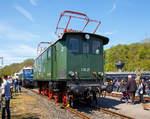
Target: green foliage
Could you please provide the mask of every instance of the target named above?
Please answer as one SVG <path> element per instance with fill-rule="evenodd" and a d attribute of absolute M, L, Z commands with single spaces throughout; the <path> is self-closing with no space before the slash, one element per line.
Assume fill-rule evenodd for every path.
<path fill-rule="evenodd" d="M 23 62 L 21 63 L 14 63 L 4 67 L 4 68 L 0 70 L 0 77 L 4 75 L 4 74 L 9 75 L 13 74 L 19 71 L 25 66 L 33 66 L 34 62 L 34 60 L 32 59 L 28 59 Z"/>
<path fill-rule="evenodd" d="M 150 69 L 150 43 L 148 42 L 144 42 L 142 43 L 136 43 L 129 45 L 120 45 L 120 44 L 105 51 L 106 54 L 105 59 L 106 57 L 106 62 L 105 71 L 117 71 L 117 69 L 115 65 L 115 63 L 120 62 L 118 61 L 124 62 L 126 63 L 123 69 L 123 71 L 135 71 L 137 69 L 144 69 L 145 71 L 149 71 Z"/>

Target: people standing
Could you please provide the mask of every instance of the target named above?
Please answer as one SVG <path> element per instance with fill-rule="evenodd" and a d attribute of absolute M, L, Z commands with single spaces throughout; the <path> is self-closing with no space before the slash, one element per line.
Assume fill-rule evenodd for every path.
<path fill-rule="evenodd" d="M 15 93 L 19 92 L 18 91 L 18 86 L 17 88 L 18 82 L 18 80 L 16 76 L 14 80 Z"/>
<path fill-rule="evenodd" d="M 22 80 L 20 79 L 18 79 L 18 82 L 19 92 L 21 92 Z"/>
<path fill-rule="evenodd" d="M 120 85 L 120 90 L 122 93 L 125 87 L 124 80 L 122 78 Z"/>
<path fill-rule="evenodd" d="M 144 79 L 143 79 L 139 81 L 138 89 L 138 93 L 140 98 L 140 101 L 138 102 L 143 103 L 143 96 L 145 93 L 145 88 Z"/>
<path fill-rule="evenodd" d="M 119 92 L 120 87 L 120 83 L 117 79 L 116 85 L 117 89 L 117 92 Z"/>
<path fill-rule="evenodd" d="M 5 119 L 5 111 L 7 111 L 7 119 L 10 119 L 10 109 L 9 104 L 10 106 L 11 92 L 11 88 L 10 84 L 7 80 L 8 76 L 7 78 L 7 75 L 4 75 L 3 77 L 3 81 L 1 89 L 2 89 L 2 94 L 1 92 L 2 98 L 1 105 L 2 103 L 1 107 L 2 105 L 2 119 Z"/>
<path fill-rule="evenodd" d="M 1 103 L 2 99 L 1 95 L 2 91 L 1 87 L 2 83 L 2 78 L 0 76 L 0 109 L 1 107 Z"/>
<path fill-rule="evenodd" d="M 1 95 L 2 91 L 1 87 L 2 83 L 2 78 L 0 76 L 0 102 L 1 100 Z"/>
<path fill-rule="evenodd" d="M 137 87 L 135 79 L 133 79 L 131 75 L 128 75 L 127 87 L 127 91 L 129 94 L 131 101 L 132 99 L 132 104 L 135 104 L 134 100 L 135 98 L 135 93 L 137 89 Z"/>

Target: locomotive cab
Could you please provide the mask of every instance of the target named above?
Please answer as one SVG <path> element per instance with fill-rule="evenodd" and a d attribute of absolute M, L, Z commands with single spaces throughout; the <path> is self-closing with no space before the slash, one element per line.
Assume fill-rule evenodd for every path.
<path fill-rule="evenodd" d="M 85 99 L 88 100 L 95 97 L 97 90 L 100 94 L 99 90 L 100 91 L 99 87 L 102 85 L 103 81 L 103 77 L 104 67 L 103 50 L 103 46 L 108 43 L 109 39 L 105 37 L 98 35 L 88 33 L 74 32 L 68 32 L 64 34 L 63 37 L 65 39 L 66 45 L 66 70 L 67 88 L 67 92 L 70 92 L 68 93 L 73 94 L 76 100 L 80 100 L 81 98 L 85 100 Z M 89 99 L 86 98 L 88 97 Z"/>
<path fill-rule="evenodd" d="M 96 79 L 102 76 L 100 74 L 104 72 L 104 68 L 103 63 L 104 65 L 103 54 L 103 45 L 107 44 L 108 42 L 108 38 L 93 34 L 85 33 L 74 33 L 70 32 L 72 33 L 66 33 L 67 51 L 67 74 L 68 74 L 67 78 L 70 79 L 74 78 L 78 78 L 82 80 Z"/>

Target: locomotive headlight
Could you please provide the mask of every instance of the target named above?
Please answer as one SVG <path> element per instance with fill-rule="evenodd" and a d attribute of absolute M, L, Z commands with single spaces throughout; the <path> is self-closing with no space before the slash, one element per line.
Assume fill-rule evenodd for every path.
<path fill-rule="evenodd" d="M 85 34 L 85 37 L 87 40 L 90 39 L 90 35 L 89 34 Z"/>
<path fill-rule="evenodd" d="M 75 75 L 75 73 L 71 71 L 69 72 L 69 76 L 74 77 Z"/>

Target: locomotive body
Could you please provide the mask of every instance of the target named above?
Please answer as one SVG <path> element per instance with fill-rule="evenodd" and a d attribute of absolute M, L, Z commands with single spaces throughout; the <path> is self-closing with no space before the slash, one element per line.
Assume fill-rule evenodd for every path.
<path fill-rule="evenodd" d="M 34 78 L 37 82 L 40 89 L 40 93 L 42 91 L 43 95 L 52 95 L 59 98 L 55 98 L 55 100 L 62 100 L 64 99 L 64 94 L 67 98 L 68 96 L 69 101 L 79 100 L 81 99 L 92 100 L 97 97 L 96 96 L 96 92 L 98 92 L 103 82 L 104 65 L 103 52 L 103 45 L 107 44 L 109 40 L 108 38 L 98 35 L 88 33 L 74 32 L 66 32 L 68 33 L 64 33 L 63 37 L 50 46 L 42 53 L 35 59 L 34 72 Z M 69 98 L 74 97 L 73 100 Z"/>
<path fill-rule="evenodd" d="M 45 48 L 40 48 L 45 50 L 42 50 L 35 60 L 34 65 L 34 79 L 37 83 L 39 88 L 39 93 L 42 93 L 44 95 L 48 95 L 50 99 L 54 98 L 56 102 L 59 101 L 63 101 L 64 105 L 70 104 L 72 107 L 77 102 L 81 100 L 87 101 L 88 103 L 92 101 L 97 101 L 96 95 L 101 93 L 103 89 L 111 89 L 105 86 L 103 80 L 104 78 L 104 67 L 103 46 L 109 43 L 109 39 L 103 36 L 97 35 L 95 33 L 99 26 L 101 22 L 96 20 L 89 19 L 87 15 L 82 13 L 71 11 L 64 11 L 61 15 L 58 21 L 55 34 L 58 36 L 59 40 Z M 76 30 L 70 29 L 69 24 L 71 20 L 76 18 L 85 21 L 84 25 L 81 30 Z M 93 22 L 97 24 L 97 25 L 93 33 L 82 32 L 86 29 L 89 22 Z M 64 22 L 65 28 L 60 27 L 60 22 L 63 17 L 67 17 L 65 18 L 69 21 L 65 24 Z M 47 43 L 45 42 L 39 42 L 42 43 Z M 40 45 L 39 43 L 38 49 Z M 79 24 L 76 25 L 80 26 Z M 36 50 L 39 51 L 39 49 Z"/>

